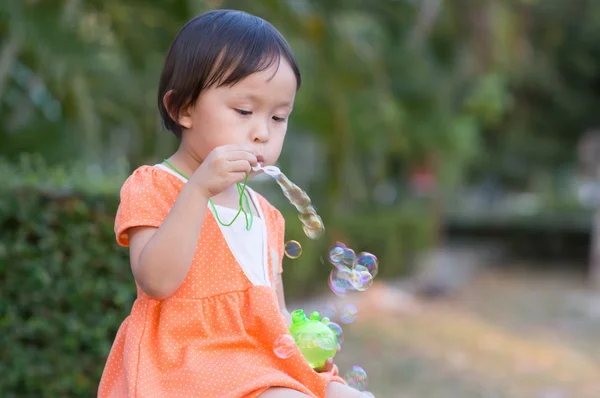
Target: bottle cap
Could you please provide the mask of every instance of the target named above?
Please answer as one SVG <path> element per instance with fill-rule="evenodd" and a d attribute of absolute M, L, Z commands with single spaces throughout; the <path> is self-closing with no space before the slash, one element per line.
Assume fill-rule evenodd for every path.
<path fill-rule="evenodd" d="M 304 324 L 309 321 L 308 320 L 303 310 L 301 309 L 297 309 L 299 310 L 296 310 L 291 313 L 293 326 L 294 325 L 300 325 Z"/>

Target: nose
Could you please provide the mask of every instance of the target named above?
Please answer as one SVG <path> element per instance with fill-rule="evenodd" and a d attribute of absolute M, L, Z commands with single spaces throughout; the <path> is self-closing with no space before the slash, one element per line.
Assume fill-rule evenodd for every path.
<path fill-rule="evenodd" d="M 261 122 L 257 122 L 252 128 L 251 133 L 251 141 L 255 143 L 263 143 L 268 141 L 269 137 L 269 128 L 268 123 Z"/>

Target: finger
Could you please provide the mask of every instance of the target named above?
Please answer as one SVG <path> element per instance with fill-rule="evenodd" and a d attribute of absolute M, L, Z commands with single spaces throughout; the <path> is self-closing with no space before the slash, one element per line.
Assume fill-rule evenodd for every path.
<path fill-rule="evenodd" d="M 252 152 L 251 148 L 247 145 L 233 144 L 227 144 L 215 148 L 215 150 L 217 150 L 223 152 L 241 151 Z"/>
<path fill-rule="evenodd" d="M 232 172 L 232 177 L 235 182 L 241 182 L 245 181 L 246 177 L 247 177 L 247 173 L 241 172 L 234 172 L 233 174 Z"/>
<path fill-rule="evenodd" d="M 252 153 L 254 153 L 254 148 L 248 145 L 231 144 L 227 144 L 216 148 L 214 149 L 220 151 L 221 153 L 238 151 L 242 151 Z"/>
<path fill-rule="evenodd" d="M 329 359 L 327 359 L 325 363 L 320 367 L 319 368 L 315 368 L 315 371 L 320 372 L 326 372 L 328 371 L 329 363 L 331 359 L 330 357 Z"/>
<path fill-rule="evenodd" d="M 227 152 L 224 157 L 226 159 L 230 161 L 240 160 L 244 160 L 251 164 L 251 166 L 255 166 L 258 165 L 258 161 L 256 155 L 255 155 L 251 152 L 239 150 L 234 150 L 236 151 Z"/>
<path fill-rule="evenodd" d="M 249 173 L 252 171 L 252 167 L 250 163 L 248 161 L 244 160 L 237 160 L 233 161 L 230 161 L 227 166 L 227 169 L 231 172 L 238 172 Z"/>
<path fill-rule="evenodd" d="M 329 358 L 321 368 L 315 369 L 316 371 L 320 373 L 323 372 L 329 372 L 332 370 L 333 366 L 333 359 L 331 358 Z"/>

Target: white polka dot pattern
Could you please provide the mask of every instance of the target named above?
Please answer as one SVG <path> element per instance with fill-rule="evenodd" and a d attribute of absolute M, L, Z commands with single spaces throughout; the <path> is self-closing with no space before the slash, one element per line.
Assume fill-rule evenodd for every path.
<path fill-rule="evenodd" d="M 327 384 L 332 381 L 344 383 L 337 375 L 337 368 L 328 373 L 318 373 L 311 369 L 298 350 L 290 358 L 280 359 L 273 352 L 275 341 L 288 330 L 280 314 L 275 293 L 269 286 L 253 286 L 235 260 L 214 218 L 207 212 L 191 268 L 182 286 L 168 299 L 159 301 L 146 296 L 138 287 L 138 296 L 129 315 L 121 325 L 108 358 L 99 387 L 98 397 L 256 397 L 270 387 L 277 386 L 292 388 L 314 397 L 324 397 Z M 126 181 L 121 191 L 121 203 L 114 223 L 118 243 L 125 246 L 129 245 L 127 229 L 137 226 L 160 227 L 184 184 L 181 180 L 156 167 L 142 166 Z M 257 195 L 268 230 L 267 237 L 269 264 L 279 263 L 278 272 L 282 272 L 284 222 L 281 214 L 262 197 Z"/>

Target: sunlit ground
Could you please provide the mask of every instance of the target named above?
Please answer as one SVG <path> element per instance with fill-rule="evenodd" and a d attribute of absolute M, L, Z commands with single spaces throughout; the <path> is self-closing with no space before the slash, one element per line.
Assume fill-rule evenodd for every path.
<path fill-rule="evenodd" d="M 488 272 L 454 298 L 435 302 L 419 301 L 388 285 L 376 284 L 367 292 L 359 294 L 350 300 L 359 307 L 359 316 L 355 323 L 343 325 L 345 337 L 342 350 L 335 359 L 342 374 L 356 364 L 365 368 L 369 377 L 369 389 L 376 397 L 429 398 L 469 398 L 473 397 L 548 398 L 600 398 L 600 294 L 592 294 L 574 277 L 565 275 L 520 273 L 512 272 Z M 308 311 L 322 306 L 326 299 L 321 299 L 316 303 L 303 304 Z M 332 303 L 343 309 L 344 302 L 338 298 Z"/>

